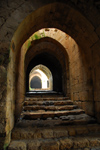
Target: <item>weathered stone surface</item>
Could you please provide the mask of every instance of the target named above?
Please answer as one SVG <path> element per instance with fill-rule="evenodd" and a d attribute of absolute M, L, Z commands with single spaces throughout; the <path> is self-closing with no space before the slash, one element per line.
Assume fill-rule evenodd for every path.
<path fill-rule="evenodd" d="M 94 110 L 93 112 L 94 109 L 93 102 L 82 102 L 82 107 L 85 111 L 86 113 L 92 116 L 94 115 Z M 89 107 L 88 108 L 88 106 L 89 106 Z"/>
<path fill-rule="evenodd" d="M 0 149 L 3 150 L 5 137 L 0 137 Z"/>
<path fill-rule="evenodd" d="M 28 149 L 31 150 L 31 149 L 36 150 L 40 149 L 41 150 L 46 150 L 48 149 L 53 150 L 57 150 L 61 149 L 62 150 L 66 149 L 71 150 L 83 150 L 86 148 L 87 148 L 86 150 L 90 149 L 91 148 L 99 147 L 100 145 L 99 132 L 100 126 L 96 124 L 84 125 L 78 126 L 80 125 L 74 126 L 76 125 L 65 126 L 55 127 L 57 126 L 36 127 L 38 128 L 32 126 L 35 122 L 35 119 L 33 122 L 33 120 L 31 121 L 25 121 L 25 124 L 28 126 L 24 126 L 24 121 L 19 127 L 17 123 L 17 126 L 15 130 L 13 130 L 12 139 L 13 140 L 25 140 L 27 144 Z M 38 136 L 38 132 L 40 136 Z M 83 138 L 81 137 L 84 136 Z M 33 136 L 34 134 L 34 138 Z M 88 136 L 89 135 L 91 136 Z"/>
<path fill-rule="evenodd" d="M 5 133 L 6 119 L 6 106 L 5 108 L 6 102 L 6 96 L 7 90 L 6 92 L 7 78 L 7 72 L 5 67 L 4 66 L 0 66 L 0 134 L 4 134 Z"/>
<path fill-rule="evenodd" d="M 39 98 L 39 101 L 38 98 L 30 98 L 32 99 L 26 97 L 26 101 L 24 103 L 24 110 L 22 114 L 24 120 L 25 119 L 30 120 L 34 119 L 37 120 L 37 124 L 35 121 L 34 127 L 36 125 L 41 126 L 46 126 L 46 121 L 44 125 L 43 125 L 42 121 L 40 124 L 39 120 L 44 120 L 48 120 L 47 122 L 47 126 L 53 125 L 64 124 L 84 124 L 92 122 L 95 122 L 95 119 L 94 119 L 84 113 L 84 110 L 77 108 L 77 106 L 72 104 L 74 103 L 70 100 L 66 100 L 66 98 L 62 97 L 56 99 L 58 100 L 53 100 L 56 98 Z M 71 110 L 63 110 L 63 106 L 64 107 L 71 107 Z M 65 102 L 67 102 L 67 105 L 64 105 L 60 106 L 59 103 L 62 103 L 62 101 Z M 75 135 L 75 133 L 76 131 L 71 132 L 70 130 L 70 135 Z M 84 133 L 81 131 L 80 131 L 82 135 L 86 133 L 88 131 L 84 131 Z M 56 103 L 58 103 L 58 105 L 57 107 L 55 104 Z M 59 110 L 60 107 L 62 110 Z M 51 123 L 50 121 L 51 119 Z M 62 134 L 61 132 L 60 134 Z"/>
<path fill-rule="evenodd" d="M 49 141 L 44 141 L 41 145 L 41 146 L 40 150 L 59 150 L 59 142 L 55 141 L 51 141 L 47 140 Z"/>
<path fill-rule="evenodd" d="M 21 49 L 21 47 L 25 40 L 34 32 L 41 28 L 51 26 L 49 27 L 54 27 L 58 28 L 63 31 L 64 31 L 73 37 L 80 47 L 78 50 L 77 45 L 68 45 L 66 41 L 62 40 L 59 35 L 58 39 L 61 39 L 57 41 L 63 41 L 61 44 L 65 47 L 69 57 L 70 71 L 71 76 L 70 77 L 70 87 L 71 91 L 72 99 L 77 101 L 78 104 L 80 101 L 84 100 L 84 106 L 82 105 L 87 112 L 92 115 L 96 115 L 99 122 L 100 120 L 99 103 L 95 103 L 95 109 L 93 104 L 100 99 L 100 85 L 95 83 L 100 82 L 99 78 L 100 62 L 99 63 L 100 57 L 99 58 L 100 41 L 97 46 L 93 43 L 97 43 L 100 29 L 100 15 L 99 13 L 100 3 L 97 1 L 92 0 L 92 1 L 76 0 L 66 1 L 65 4 L 53 3 L 42 8 L 40 7 L 51 2 L 49 1 L 36 1 L 32 2 L 32 1 L 28 2 L 23 0 L 19 2 L 19 0 L 14 2 L 10 1 L 1 0 L 0 3 L 0 41 L 4 41 L 10 42 L 17 28 L 21 22 L 26 16 L 38 8 L 42 9 L 37 10 L 35 14 L 31 15 L 31 17 L 20 25 L 20 30 L 16 37 L 14 37 L 17 46 L 16 51 Z M 8 63 L 8 53 L 6 57 L 0 51 L 0 63 L 6 67 Z M 4 92 L 0 93 L 0 101 L 3 101 L 3 95 L 5 98 L 6 88 Z M 16 67 L 10 69 L 14 70 L 16 68 L 16 80 L 17 78 L 18 68 Z M 85 103 L 88 99 L 95 102 L 89 104 L 91 103 Z M 1 115 L 0 123 L 6 120 Z M 91 81 L 91 85 L 87 82 L 92 78 L 93 84 Z M 0 107 L 1 109 L 5 108 L 5 104 L 2 103 L 3 107 Z M 11 106 L 9 110 L 11 110 L 16 106 Z M 88 89 L 92 89 L 89 95 Z M 10 118 L 13 118 L 13 110 Z M 20 52 L 16 59 L 20 57 Z M 2 92 L 2 85 L 0 85 L 0 88 Z M 15 94 L 12 92 L 11 97 Z M 14 83 L 13 82 L 14 86 L 18 83 Z M 11 100 L 11 104 L 13 103 L 12 98 Z M 3 113 L 4 114 L 5 110 L 1 112 Z M 69 4 L 71 6 L 65 6 Z M 14 79 L 14 76 L 10 78 Z M 92 94 L 92 100 L 90 96 Z M 14 121 L 8 121 L 9 123 Z M 17 64 L 16 60 L 14 63 Z M 9 125 L 13 126 L 12 123 Z M 6 61 L 5 57 L 7 59 L 7 63 Z M 6 47 L 9 49 L 9 46 Z M 66 43 L 65 45 L 62 43 Z M 95 94 L 94 89 L 96 92 Z M 80 53 L 77 52 L 80 51 Z M 55 1 L 58 2 L 60 1 Z M 21 28 L 22 25 L 22 30 Z M 93 48 L 95 49 L 90 49 Z"/>
<path fill-rule="evenodd" d="M 87 126 L 88 131 L 92 132 L 93 133 L 100 133 L 100 126 L 98 124 L 90 125 L 92 124 L 88 125 Z"/>
<path fill-rule="evenodd" d="M 40 141 L 32 141 L 28 143 L 27 148 L 29 150 L 39 150 L 40 145 Z"/>
<path fill-rule="evenodd" d="M 37 98 L 36 96 L 38 95 L 36 95 L 32 97 L 25 97 L 25 101 L 55 101 L 53 100 L 57 101 L 64 100 L 68 100 L 70 98 L 68 97 L 63 97 L 63 100 L 62 97 L 64 95 L 59 95 L 61 96 L 57 95 L 52 97 L 50 94 L 49 97 L 40 97 L 39 94 Z"/>
<path fill-rule="evenodd" d="M 71 130 L 69 127 L 68 132 L 69 136 L 75 136 L 76 134 L 76 133 L 75 129 L 71 128 Z"/>
<path fill-rule="evenodd" d="M 60 140 L 61 146 L 60 144 L 60 149 L 62 150 L 66 149 L 70 150 L 71 149 L 73 145 L 73 141 L 70 139 L 67 138 Z"/>
<path fill-rule="evenodd" d="M 42 137 L 40 130 L 35 130 L 34 134 L 34 138 L 36 138 L 37 139 Z"/>
<path fill-rule="evenodd" d="M 53 134 L 54 138 L 65 137 L 69 136 L 68 135 L 68 131 L 64 129 L 64 130 L 61 128 L 56 128 L 53 132 Z"/>
<path fill-rule="evenodd" d="M 0 133 L 4 133 L 5 131 L 5 127 L 3 123 L 0 123 Z"/>
<path fill-rule="evenodd" d="M 90 150 L 90 148 L 84 148 L 84 150 Z"/>
<path fill-rule="evenodd" d="M 43 131 L 42 129 L 41 136 L 44 138 L 53 138 L 53 130 L 51 129 L 44 129 Z"/>
<path fill-rule="evenodd" d="M 2 26 L 4 24 L 5 20 L 3 17 L 0 17 L 0 26 Z"/>
<path fill-rule="evenodd" d="M 75 130 L 76 130 L 76 134 L 80 135 L 84 135 L 89 133 L 88 129 L 85 127 L 81 129 L 81 126 L 77 128 L 77 126 Z"/>
<path fill-rule="evenodd" d="M 68 105 L 60 106 L 56 106 L 50 105 L 52 106 L 26 106 L 24 107 L 24 111 L 25 111 L 29 110 L 27 111 L 35 110 L 46 110 L 44 111 L 49 110 L 55 110 L 53 111 L 58 110 L 71 110 L 77 108 L 77 106 L 75 105 Z"/>
<path fill-rule="evenodd" d="M 27 112 L 23 112 L 22 115 L 24 115 L 24 119 L 29 119 L 27 120 L 31 119 L 35 119 L 40 118 L 45 119 L 50 117 L 53 118 L 57 116 L 58 117 L 68 115 L 75 115 L 74 114 L 76 115 L 84 113 L 84 110 L 80 109 L 72 109 L 74 110 L 66 111 L 46 111 L 46 112 L 42 110 L 38 111 L 39 110 L 35 111 Z M 73 118 L 74 116 L 73 117 L 71 116 L 71 119 L 70 116 L 69 117 L 69 119 L 67 119 L 67 116 L 66 119 L 69 120 L 70 118 L 70 120 L 74 120 L 76 118 Z"/>
<path fill-rule="evenodd" d="M 31 101 L 29 100 L 24 102 L 24 104 L 25 106 L 30 105 L 39 105 L 37 106 L 42 105 L 46 105 L 44 106 L 49 105 L 59 106 L 62 105 L 71 105 L 74 103 L 70 100 L 65 100 L 67 101 L 63 100 L 63 96 L 62 99 L 57 101 L 56 99 L 55 101 L 53 100 L 52 99 L 47 102 L 48 101 L 40 101 L 42 100 L 38 101 L 32 100 Z"/>
<path fill-rule="evenodd" d="M 7 149 L 10 150 L 27 150 L 26 147 L 26 143 L 25 142 L 17 141 L 12 141 L 10 144 L 9 148 Z"/>
<path fill-rule="evenodd" d="M 3 83 L 3 85 L 6 85 L 7 78 L 7 74 L 6 70 L 4 66 L 0 66 L 0 84 Z M 3 88 L 4 88 L 4 87 L 3 86 Z"/>
<path fill-rule="evenodd" d="M 77 149 L 78 148 L 84 148 L 89 146 L 89 141 L 87 139 L 83 138 L 77 138 L 75 139 L 74 139 L 73 143 L 73 147 Z"/>
<path fill-rule="evenodd" d="M 28 129 L 29 130 L 23 129 L 19 130 L 21 129 L 16 129 L 18 130 L 14 130 L 12 133 L 12 139 L 16 140 L 25 139 L 34 139 L 41 138 L 41 134 L 40 130 L 36 129 L 37 130 L 32 130 L 32 132 L 30 128 L 30 130 Z M 20 131 L 20 132 L 19 133 L 19 131 Z"/>
<path fill-rule="evenodd" d="M 93 147 L 100 146 L 100 141 L 99 140 L 95 138 L 95 139 L 90 138 L 89 142 L 90 140 L 90 146 Z"/>

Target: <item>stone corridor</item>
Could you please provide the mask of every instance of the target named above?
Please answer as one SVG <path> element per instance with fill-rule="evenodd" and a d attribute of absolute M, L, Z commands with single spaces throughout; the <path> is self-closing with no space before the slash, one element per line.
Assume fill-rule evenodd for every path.
<path fill-rule="evenodd" d="M 0 150 L 68 150 L 100 150 L 100 74 L 100 0 L 25 0 L 0 0 Z M 38 83 L 32 82 L 37 79 L 39 86 L 34 86 Z M 35 83 L 35 85 L 31 85 L 31 83 Z"/>

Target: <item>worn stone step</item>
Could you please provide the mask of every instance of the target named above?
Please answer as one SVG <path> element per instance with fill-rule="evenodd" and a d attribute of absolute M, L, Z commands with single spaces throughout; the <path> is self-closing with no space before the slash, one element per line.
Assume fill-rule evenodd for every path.
<path fill-rule="evenodd" d="M 66 100 L 56 101 L 58 100 L 54 101 L 55 100 L 51 101 L 26 101 L 24 102 L 24 106 L 31 105 L 47 105 L 45 106 L 53 105 L 57 106 L 68 105 L 72 105 L 74 103 L 70 100 L 68 100 L 64 101 Z"/>
<path fill-rule="evenodd" d="M 36 119 L 38 118 L 42 119 L 46 119 L 50 117 L 52 118 L 62 116 L 71 115 L 75 115 L 85 113 L 84 110 L 80 109 L 72 109 L 74 110 L 66 111 L 42 111 L 44 110 L 37 111 L 27 112 L 23 112 L 22 116 L 23 115 L 24 116 L 23 119 L 30 119 L 28 120 L 32 119 Z"/>
<path fill-rule="evenodd" d="M 78 136 L 74 137 L 70 136 L 58 138 L 53 138 L 47 139 L 49 138 L 43 139 L 45 138 L 40 139 L 28 140 L 12 140 L 8 148 L 8 150 L 66 150 L 64 149 L 69 150 L 84 150 L 82 149 L 87 150 L 100 150 L 100 134 L 96 134 L 98 135 L 94 135 L 90 136 L 91 135 L 85 136 L 84 137 Z"/>
<path fill-rule="evenodd" d="M 29 97 L 25 97 L 25 101 L 49 101 L 56 100 L 54 101 L 58 100 L 56 101 L 63 100 L 69 100 L 69 97 L 53 97 L 41 98 Z"/>
<path fill-rule="evenodd" d="M 72 116 L 68 116 L 69 120 L 60 120 L 62 119 L 54 120 L 23 120 L 18 122 L 12 132 L 12 138 L 13 140 L 26 139 L 32 139 L 49 138 L 58 138 L 68 136 L 85 135 L 85 134 L 100 133 L 100 125 L 96 124 L 95 124 L 94 120 L 95 122 L 94 118 L 92 118 L 89 116 L 85 114 L 83 116 L 83 114 L 81 115 L 77 115 L 73 117 L 75 117 L 74 120 L 70 120 L 72 119 Z M 91 123 L 93 124 L 88 124 Z"/>
<path fill-rule="evenodd" d="M 62 126 L 44 127 L 35 127 L 31 125 L 29 127 L 29 123 L 28 125 L 28 129 L 27 126 L 20 126 L 20 123 L 18 126 L 13 129 L 11 137 L 12 137 L 12 140 L 17 140 L 34 139 L 43 139 L 41 138 L 45 139 L 56 138 L 67 137 L 71 136 L 75 137 L 73 136 L 85 135 L 100 134 L 100 125 L 97 124 L 79 125 Z"/>
<path fill-rule="evenodd" d="M 71 105 L 57 106 L 52 106 L 54 105 L 49 106 L 41 105 L 43 106 L 34 105 L 32 106 L 24 106 L 23 110 L 25 111 L 29 110 L 27 111 L 38 110 L 46 110 L 44 111 L 52 110 L 56 111 L 57 110 L 70 110 L 78 108 L 78 106 L 76 105 Z"/>
<path fill-rule="evenodd" d="M 44 93 L 46 94 L 41 94 L 37 93 L 39 94 L 33 93 L 35 94 L 26 94 L 26 97 L 37 98 L 46 98 L 50 97 L 48 98 L 56 97 L 54 98 L 59 97 L 63 97 L 63 94 L 58 94 L 60 95 L 56 94 L 50 94 Z"/>
<path fill-rule="evenodd" d="M 19 123 L 18 122 L 19 127 L 29 127 L 31 123 L 32 128 L 33 127 L 52 127 L 62 125 L 60 126 L 75 125 L 73 124 L 80 125 L 78 124 L 82 125 L 85 124 L 96 123 L 96 121 L 93 117 L 89 116 L 86 114 L 78 114 L 76 115 L 71 115 L 63 116 L 55 117 L 53 118 L 49 117 L 46 119 L 38 118 L 33 120 L 31 119 L 32 120 L 21 119 Z"/>

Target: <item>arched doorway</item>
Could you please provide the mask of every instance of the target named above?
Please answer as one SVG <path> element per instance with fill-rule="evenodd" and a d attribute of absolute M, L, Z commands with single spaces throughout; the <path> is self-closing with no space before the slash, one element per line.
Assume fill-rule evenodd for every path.
<path fill-rule="evenodd" d="M 30 82 L 30 86 L 31 90 L 34 89 L 32 90 L 37 89 L 41 89 L 42 87 L 41 80 L 38 76 L 34 76 L 31 80 Z"/>
<path fill-rule="evenodd" d="M 27 69 L 26 76 L 26 91 L 27 93 L 29 88 L 28 86 L 29 76 L 30 70 L 34 67 L 39 64 L 41 64 L 45 66 L 51 71 L 53 78 L 53 85 L 52 83 L 53 87 L 52 87 L 53 89 L 51 90 L 58 92 L 63 92 L 62 89 L 62 79 L 63 81 L 62 76 L 62 70 L 60 62 L 56 59 L 56 57 L 51 54 L 47 52 L 42 52 L 44 53 L 39 53 L 41 54 L 37 55 L 33 58 L 32 59 L 29 64 Z M 26 60 L 27 58 L 27 53 L 26 55 Z"/>
<path fill-rule="evenodd" d="M 38 91 L 40 90 L 41 91 L 45 90 L 43 91 L 50 91 L 51 90 L 52 92 L 53 88 L 53 77 L 51 71 L 45 66 L 41 64 L 36 66 L 30 71 L 29 76 L 29 91 L 35 91 L 33 90 Z M 33 78 L 37 77 L 36 76 L 40 78 L 41 82 L 41 88 L 32 88 L 30 85 L 31 82 Z"/>

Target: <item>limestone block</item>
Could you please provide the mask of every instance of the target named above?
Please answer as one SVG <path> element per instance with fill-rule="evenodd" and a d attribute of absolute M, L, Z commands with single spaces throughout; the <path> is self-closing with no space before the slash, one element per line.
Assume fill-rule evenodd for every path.
<path fill-rule="evenodd" d="M 91 139 L 93 138 L 89 139 L 90 143 L 90 146 L 93 147 L 100 146 L 99 140 L 97 139 Z"/>
<path fill-rule="evenodd" d="M 53 130 L 51 129 L 45 129 L 41 131 L 41 136 L 44 138 L 52 138 L 53 136 Z"/>
<path fill-rule="evenodd" d="M 73 129 L 68 129 L 68 132 L 69 136 L 75 136 L 76 134 L 76 133 L 75 129 L 71 128 Z"/>
<path fill-rule="evenodd" d="M 59 142 L 55 141 L 48 141 L 50 140 L 43 142 L 41 146 L 40 150 L 59 150 Z"/>
<path fill-rule="evenodd" d="M 54 133 L 53 134 L 55 138 L 63 137 L 67 137 L 68 135 L 68 131 L 66 130 L 62 130 L 62 127 L 61 129 L 59 128 L 58 128 L 53 131 Z"/>
<path fill-rule="evenodd" d="M 41 138 L 41 134 L 40 130 L 36 130 L 34 133 L 34 138 L 37 138 L 35 139 L 40 138 Z"/>
<path fill-rule="evenodd" d="M 84 148 L 84 150 L 90 150 L 90 148 Z"/>
<path fill-rule="evenodd" d="M 96 124 L 92 125 L 88 125 L 87 127 L 90 133 L 91 132 L 94 133 L 92 132 L 96 133 L 100 133 L 100 126 Z"/>
<path fill-rule="evenodd" d="M 80 107 L 78 108 L 82 108 L 82 102 L 78 101 L 75 101 L 74 104 L 78 106 Z"/>
<path fill-rule="evenodd" d="M 93 102 L 89 102 L 85 101 L 87 102 L 82 102 L 82 107 L 85 111 L 87 115 L 88 114 L 92 116 L 94 116 L 94 106 Z"/>
<path fill-rule="evenodd" d="M 67 138 L 60 140 L 60 149 L 62 150 L 66 149 L 70 150 L 71 149 L 73 145 L 73 141 L 70 139 Z"/>
<path fill-rule="evenodd" d="M 20 132 L 20 138 L 23 139 L 29 139 L 34 138 L 34 132 L 22 131 L 24 132 Z"/>
<path fill-rule="evenodd" d="M 83 135 L 88 134 L 89 131 L 88 131 L 87 127 L 80 128 L 82 127 L 80 126 L 81 127 L 76 128 L 78 127 L 75 128 L 76 132 L 76 134 L 81 135 L 85 134 Z"/>
<path fill-rule="evenodd" d="M 31 131 L 33 130 L 28 130 L 22 129 L 24 130 L 20 129 L 16 129 L 18 130 L 14 130 L 12 133 L 12 139 L 16 140 L 16 139 L 20 140 L 21 139 L 32 139 L 37 138 L 35 139 L 40 138 L 41 138 L 41 134 L 39 130 Z"/>
<path fill-rule="evenodd" d="M 88 95 L 88 91 L 83 91 L 81 92 L 80 93 L 80 100 L 85 101 L 89 99 Z"/>
<path fill-rule="evenodd" d="M 9 146 L 8 150 L 26 150 L 26 143 L 21 141 L 12 141 Z"/>
<path fill-rule="evenodd" d="M 89 141 L 87 139 L 83 138 L 75 138 L 73 142 L 74 148 L 84 148 L 89 146 Z"/>
<path fill-rule="evenodd" d="M 27 148 L 28 146 L 28 150 L 38 150 L 40 145 L 40 141 L 36 140 L 38 141 L 33 141 L 29 142 Z"/>
<path fill-rule="evenodd" d="M 74 94 L 73 97 L 75 101 L 79 100 L 79 92 L 75 93 L 72 94 Z"/>

